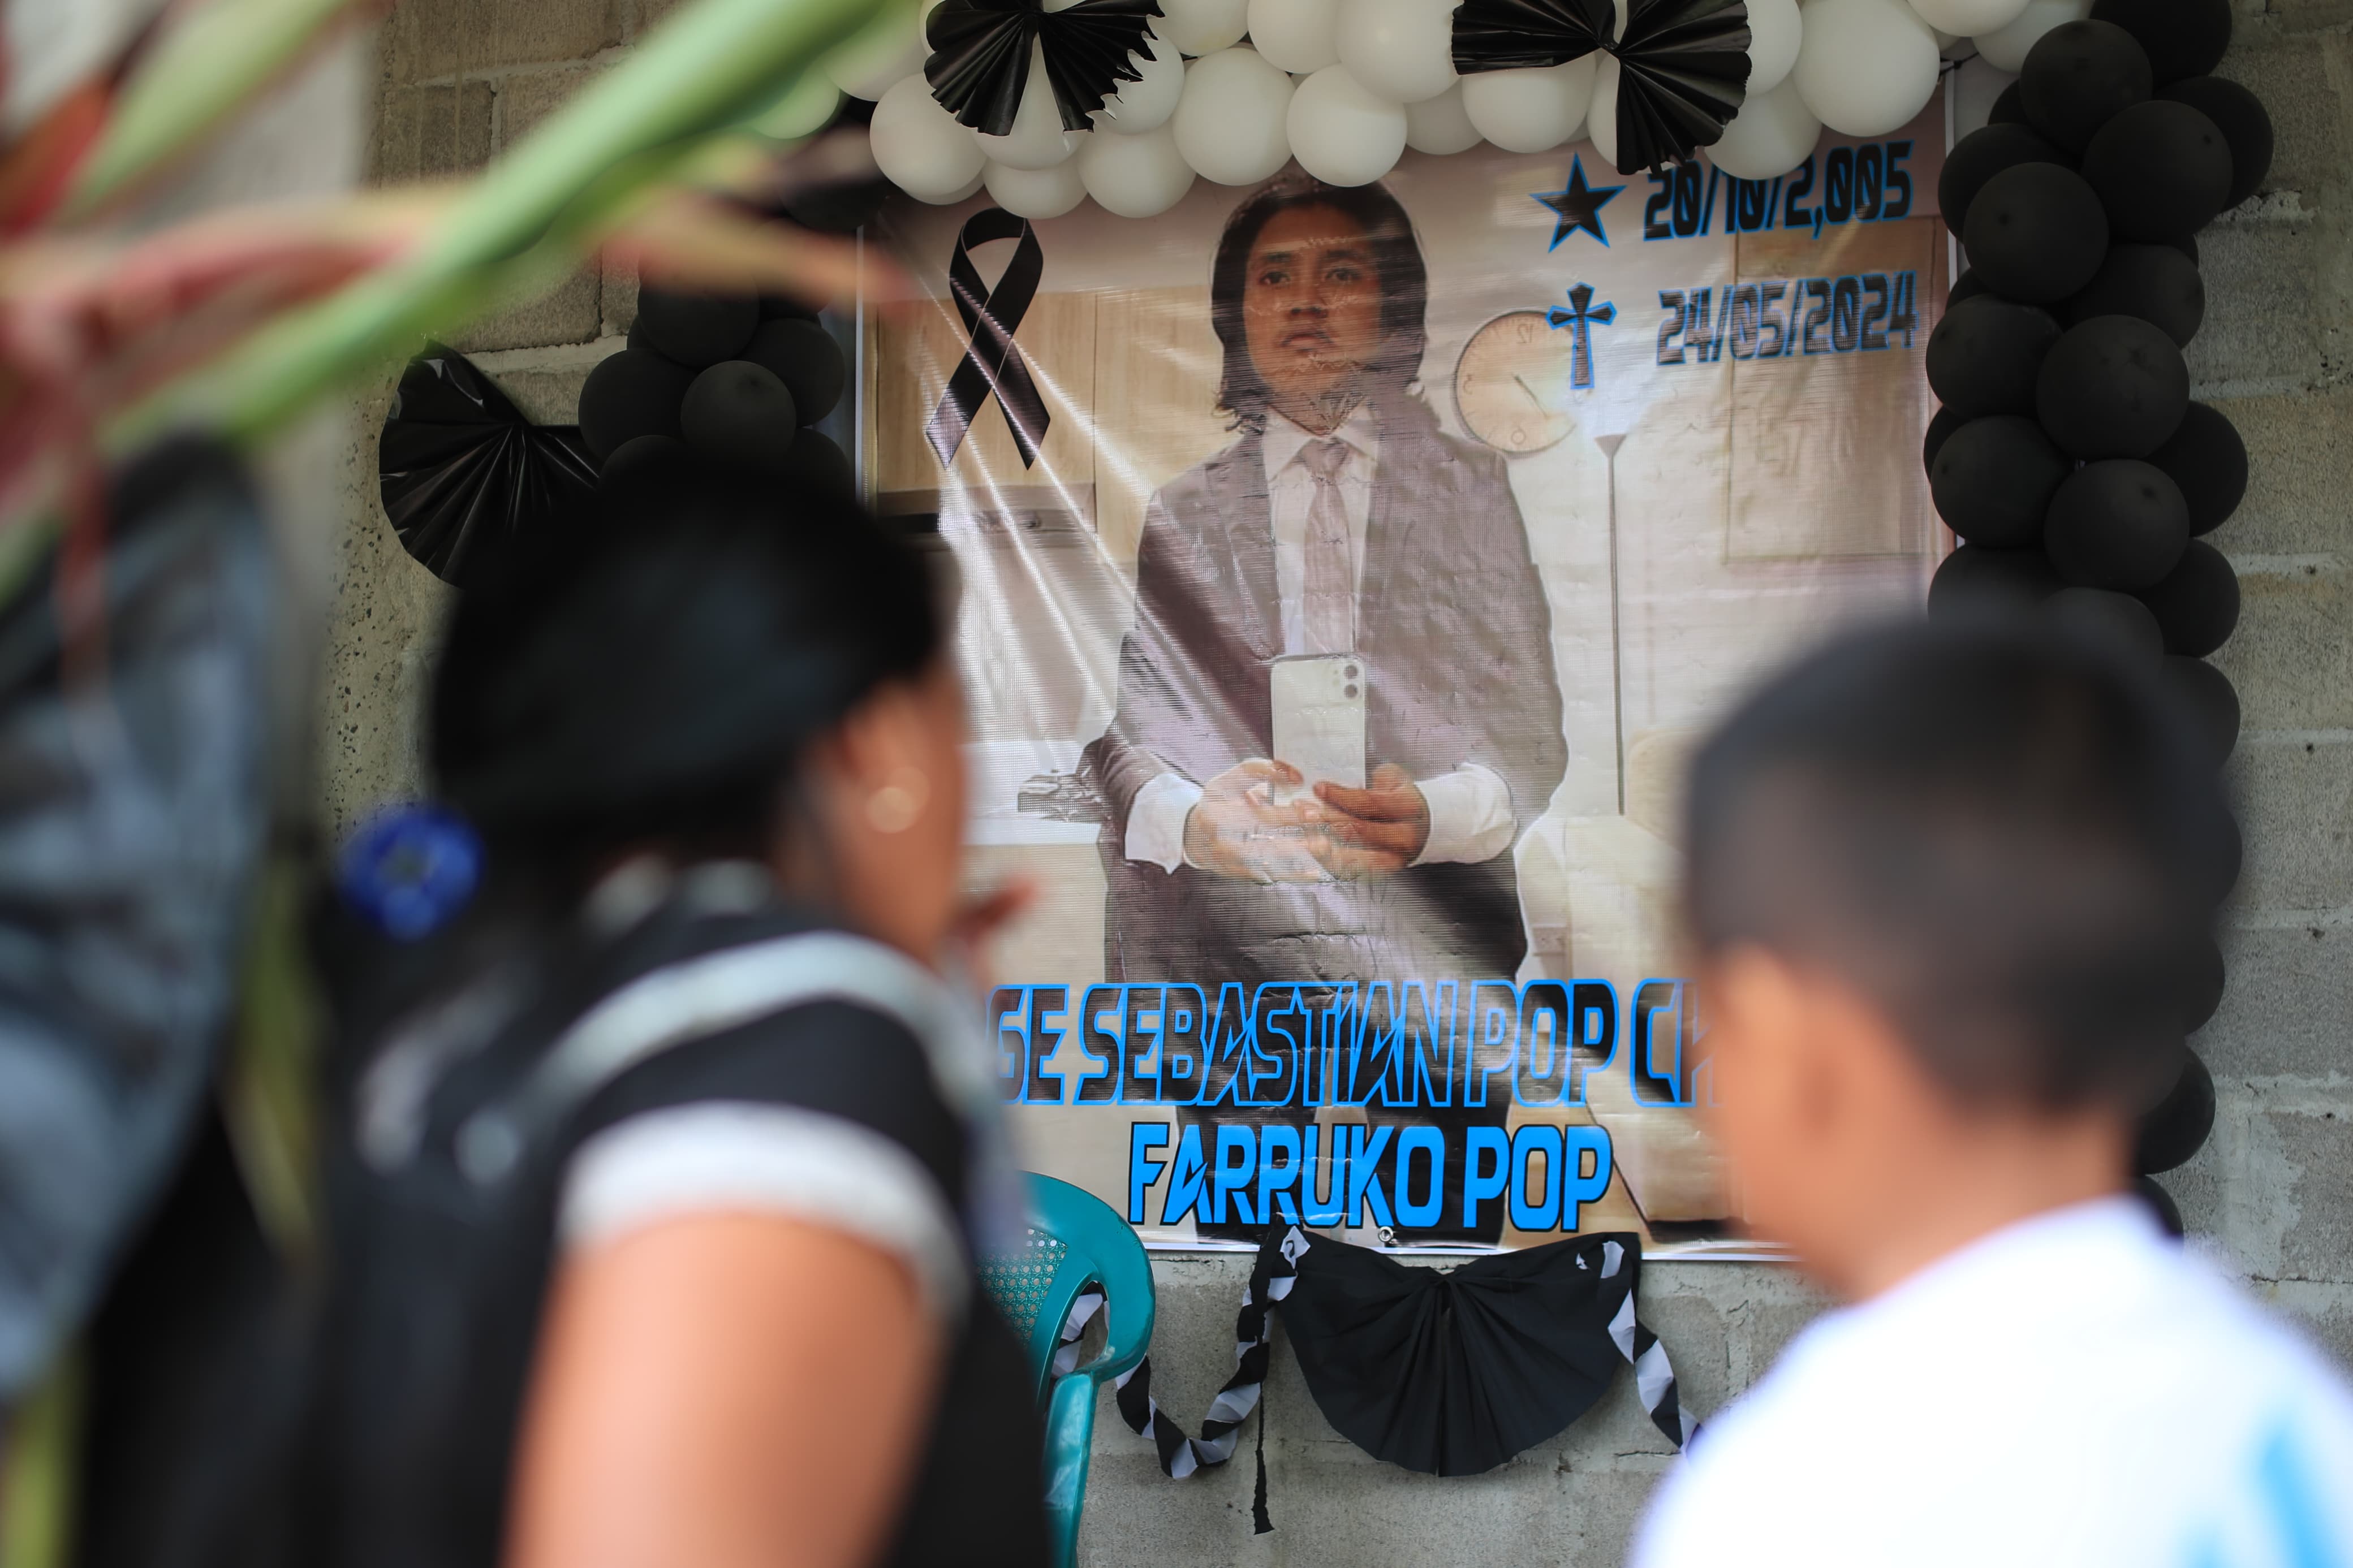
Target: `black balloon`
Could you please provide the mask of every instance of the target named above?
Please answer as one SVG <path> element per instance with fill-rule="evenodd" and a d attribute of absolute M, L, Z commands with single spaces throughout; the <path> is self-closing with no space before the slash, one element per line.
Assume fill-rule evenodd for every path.
<path fill-rule="evenodd" d="M 2150 97 L 2154 82 L 2149 57 L 2131 33 L 2109 21 L 2078 20 L 2062 24 L 2042 36 L 2024 58 L 2018 84 L 2028 122 L 2052 142 L 2071 153 L 2082 151 L 2099 129 L 2120 111 Z"/>
<path fill-rule="evenodd" d="M 1925 355 L 1927 378 L 1941 402 L 1960 418 L 1974 419 L 1998 414 L 2031 414 L 2044 359 L 2062 336 L 2059 325 L 2046 310 L 1982 295 L 1948 308 L 1929 338 Z"/>
<path fill-rule="evenodd" d="M 2070 327 L 2044 358 L 2036 381 L 2036 416 L 2063 450 L 2079 458 L 2146 458 L 2174 433 L 2188 405 L 2189 372 L 2179 347 L 2159 327 L 2131 316 L 2099 316 Z"/>
<path fill-rule="evenodd" d="M 778 295 L 761 295 L 756 302 L 761 321 L 790 320 L 816 320 L 818 311 L 799 300 Z"/>
<path fill-rule="evenodd" d="M 2221 552 L 2202 539 L 2191 539 L 2176 566 L 2164 578 L 2139 595 L 2158 618 L 2168 653 L 2201 658 L 2221 647 L 2235 628 L 2242 598 L 2234 571 Z"/>
<path fill-rule="evenodd" d="M 1974 272 L 1965 268 L 1948 289 L 1947 307 L 1989 292 Z"/>
<path fill-rule="evenodd" d="M 2172 481 L 2153 465 L 2132 459 L 2113 459 L 2089 463 L 2068 477 L 2052 497 L 2045 524 L 2044 545 L 2059 575 L 2068 584 L 2130 592 L 2147 589 L 2159 582 L 2178 563 L 2189 540 L 2186 506 Z"/>
<path fill-rule="evenodd" d="M 2164 657 L 2162 634 L 2151 611 L 2130 595 L 2105 589 L 2073 586 L 2062 589 L 2044 603 L 2044 611 L 2067 626 L 2152 666 Z"/>
<path fill-rule="evenodd" d="M 2067 162 L 2066 154 L 2025 124 L 1989 124 L 1962 138 L 1948 153 L 1937 184 L 1939 214 L 1952 233 L 1964 233 L 1968 207 L 1984 184 L 1994 174 L 2020 163 L 2037 162 L 2058 163 Z"/>
<path fill-rule="evenodd" d="M 2230 517 L 2243 497 L 2250 472 L 2244 444 L 2230 420 L 2212 406 L 2192 401 L 2173 434 L 2147 458 L 2168 473 L 2181 489 L 2189 508 L 2190 533 L 2206 534 Z"/>
<path fill-rule="evenodd" d="M 2163 1232 L 2178 1240 L 2185 1236 L 2186 1228 L 2178 1207 L 2164 1188 L 2149 1176 L 2136 1177 L 2133 1186 L 2134 1194 L 2147 1206 Z"/>
<path fill-rule="evenodd" d="M 680 408 L 695 373 L 649 349 L 628 348 L 601 361 L 586 376 L 579 399 L 580 427 L 585 443 L 601 461 L 630 439 L 645 435 L 680 435 Z"/>
<path fill-rule="evenodd" d="M 636 486 L 654 476 L 679 472 L 693 461 L 691 450 L 681 439 L 665 435 L 645 435 L 624 443 L 607 457 L 599 474 L 599 487 L 606 489 Z"/>
<path fill-rule="evenodd" d="M 2274 153 L 2274 128 L 2258 97 L 2239 83 L 2211 76 L 2197 76 L 2159 88 L 2158 98 L 2185 104 L 2204 115 L 2221 132 L 2232 158 L 2232 180 L 2223 205 L 2234 207 L 2255 193 L 2269 170 Z"/>
<path fill-rule="evenodd" d="M 817 424 L 835 408 L 846 385 L 848 369 L 845 357 L 830 334 L 814 321 L 766 321 L 756 331 L 742 357 L 772 371 L 791 393 L 800 424 Z"/>
<path fill-rule="evenodd" d="M 1947 555 L 1932 578 L 1927 595 L 1927 609 L 1932 617 L 2021 612 L 2032 608 L 2063 586 L 2042 549 L 1994 550 L 1965 543 Z"/>
<path fill-rule="evenodd" d="M 785 467 L 797 424 L 792 395 L 779 378 L 764 367 L 744 361 L 725 361 L 706 369 L 693 380 L 681 406 L 681 426 L 686 440 L 701 452 L 753 468 L 777 471 Z"/>
<path fill-rule="evenodd" d="M 2161 99 L 2133 105 L 2101 127 L 2084 152 L 2081 170 L 2104 205 L 2115 238 L 2157 243 L 2202 228 L 2226 205 L 2232 181 L 2232 157 L 2221 132 L 2205 115 L 2186 104 Z"/>
<path fill-rule="evenodd" d="M 1988 124 L 2027 124 L 2019 82 L 2013 81 L 1999 93 L 1989 109 Z"/>
<path fill-rule="evenodd" d="M 734 358 L 748 342 L 758 321 L 758 307 L 751 296 L 724 296 L 640 287 L 634 331 L 646 344 L 681 364 L 700 369 Z"/>
<path fill-rule="evenodd" d="M 1923 470 L 1932 470 L 1937 452 L 1947 438 L 1966 422 L 1948 409 L 1940 407 L 1928 425 L 1923 439 Z"/>
<path fill-rule="evenodd" d="M 1936 456 L 1930 473 L 1932 495 L 1939 515 L 1957 534 L 1970 543 L 2000 549 L 2025 546 L 2036 541 L 2055 491 L 2068 476 L 2072 466 L 2032 419 L 2007 414 L 1971 421 L 1951 435 Z"/>
<path fill-rule="evenodd" d="M 1972 201 L 1964 237 L 1970 267 L 1989 289 L 2008 299 L 2036 304 L 2056 302 L 2082 289 L 2097 271 L 2110 243 L 2107 218 L 2092 186 L 2074 172 L 2053 163 L 2017 163 L 1988 178 Z"/>
<path fill-rule="evenodd" d="M 2113 246 L 2090 285 L 2065 303 L 2063 313 L 2071 325 L 2100 315 L 2134 316 L 2160 327 L 2179 346 L 2186 347 L 2202 321 L 2205 301 L 2202 278 L 2196 264 L 2168 245 L 2119 244 Z"/>
<path fill-rule="evenodd" d="M 2217 767 L 2233 752 L 2242 721 L 2241 702 L 2227 675 L 2202 659 L 2168 655 L 2162 667 L 2165 684 L 2180 706 Z"/>
<path fill-rule="evenodd" d="M 781 469 L 788 496 L 795 491 L 854 497 L 856 487 L 855 475 L 849 459 L 838 445 L 815 428 L 802 428 L 794 436 Z"/>
<path fill-rule="evenodd" d="M 2137 1174 L 2149 1175 L 2175 1169 L 2191 1158 L 2209 1138 L 2215 1117 L 2215 1092 L 2211 1074 L 2197 1053 L 2185 1047 L 2182 1069 L 2168 1092 L 2140 1118 L 2136 1137 L 2135 1165 Z"/>
<path fill-rule="evenodd" d="M 2179 251 L 2191 261 L 2193 265 L 2199 264 L 2200 258 L 2199 247 L 2194 236 L 2185 234 L 2168 237 L 2163 243 Z"/>
<path fill-rule="evenodd" d="M 2090 14 L 2094 19 L 2112 23 L 2130 32 L 2144 48 L 2156 81 L 2161 84 L 2211 71 L 2222 58 L 2231 37 L 2232 19 L 2227 0 L 2095 0 Z"/>

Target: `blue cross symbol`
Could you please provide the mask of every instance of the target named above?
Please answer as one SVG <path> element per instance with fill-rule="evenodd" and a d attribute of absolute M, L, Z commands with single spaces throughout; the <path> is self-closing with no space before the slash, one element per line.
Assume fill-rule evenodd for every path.
<path fill-rule="evenodd" d="M 1572 350 L 1571 387 L 1584 390 L 1592 387 L 1595 380 L 1589 332 L 1592 325 L 1612 323 L 1615 316 L 1614 303 L 1605 302 L 1598 306 L 1591 304 L 1595 291 L 1589 284 L 1580 282 L 1567 290 L 1569 308 L 1553 307 L 1548 313 L 1548 322 L 1554 330 L 1571 325 L 1576 329 Z"/>

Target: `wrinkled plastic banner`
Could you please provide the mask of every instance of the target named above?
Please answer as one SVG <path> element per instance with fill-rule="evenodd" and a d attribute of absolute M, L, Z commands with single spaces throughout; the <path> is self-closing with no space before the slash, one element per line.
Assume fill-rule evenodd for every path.
<path fill-rule="evenodd" d="M 1033 880 L 1037 910 L 996 952 L 987 1021 L 1029 1163 L 1099 1194 L 1155 1244 L 1244 1243 L 1271 1223 L 1306 1223 L 1403 1245 L 1525 1247 L 1578 1229 L 1639 1231 L 1653 1254 L 1737 1254 L 1737 1201 L 1695 1113 L 1711 1094 L 1704 996 L 1681 975 L 1675 927 L 1681 763 L 1711 719 L 1771 666 L 1842 623 L 1918 605 L 1940 541 L 1919 458 L 1931 412 L 1922 357 L 1950 277 L 1935 193 L 1947 138 L 1942 100 L 1899 134 L 1831 139 L 1789 176 L 1739 182 L 1707 164 L 1620 177 L 1583 142 L 1543 155 L 1411 153 L 1378 184 L 1335 194 L 1290 171 L 1259 190 L 1200 184 L 1163 216 L 1124 221 L 1094 207 L 1028 224 L 977 198 L 946 208 L 898 200 L 869 234 L 904 264 L 912 299 L 871 288 L 864 302 L 862 472 L 878 509 L 916 531 L 961 584 L 955 636 L 971 705 L 974 877 Z"/>

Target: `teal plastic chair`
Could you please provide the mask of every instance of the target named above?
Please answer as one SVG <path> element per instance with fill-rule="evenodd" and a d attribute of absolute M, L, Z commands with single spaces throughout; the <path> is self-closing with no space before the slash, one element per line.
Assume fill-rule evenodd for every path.
<path fill-rule="evenodd" d="M 1155 1289 L 1147 1255 L 1133 1231 L 1108 1205 L 1069 1183 L 1033 1173 L 1026 1176 L 1029 1208 L 1028 1247 L 1015 1254 L 981 1260 L 982 1281 L 1001 1312 L 1025 1344 L 1046 1426 L 1046 1506 L 1056 1568 L 1073 1565 L 1100 1384 L 1134 1368 L 1146 1354 L 1155 1314 Z M 1072 1303 L 1092 1285 L 1105 1296 L 1106 1344 L 1098 1358 L 1057 1379 L 1052 1365 Z"/>

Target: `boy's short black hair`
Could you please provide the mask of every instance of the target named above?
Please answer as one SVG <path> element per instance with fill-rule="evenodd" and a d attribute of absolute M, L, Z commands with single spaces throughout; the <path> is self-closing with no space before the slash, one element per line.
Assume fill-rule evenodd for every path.
<path fill-rule="evenodd" d="M 2232 830 L 2217 775 L 2152 676 L 2062 628 L 1988 623 L 1886 627 L 1843 638 L 1770 681 L 1716 730 L 1695 757 L 1687 804 L 1687 921 L 1704 952 L 1750 942 L 1840 976 L 1881 1005 L 1936 1078 L 1964 1100 L 2068 1109 L 2099 1101 L 2137 1110 L 2179 1066 L 2185 980 L 2209 941 Z"/>

